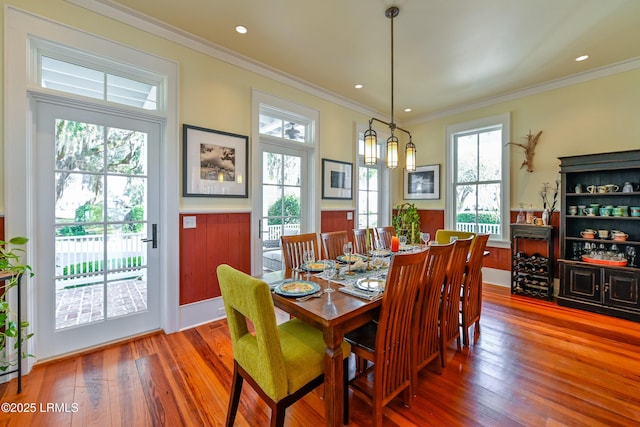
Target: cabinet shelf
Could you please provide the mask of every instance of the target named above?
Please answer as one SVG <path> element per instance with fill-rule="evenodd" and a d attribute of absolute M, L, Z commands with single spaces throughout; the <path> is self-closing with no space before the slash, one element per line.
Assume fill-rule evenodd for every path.
<path fill-rule="evenodd" d="M 640 191 L 601 193 L 576 193 L 572 191 L 579 183 L 583 189 L 591 185 L 603 185 L 614 184 L 622 188 L 627 181 L 637 186 L 640 179 L 640 150 L 560 157 L 561 188 L 560 237 L 559 273 L 560 285 L 557 300 L 560 305 L 568 306 L 633 320 L 640 321 L 640 268 L 637 267 L 640 262 L 640 217 L 628 216 L 607 216 L 567 215 L 569 205 L 588 205 L 593 204 L 627 206 L 631 214 L 631 207 L 640 206 Z M 612 245 L 616 245 L 618 253 L 624 253 L 628 261 L 635 265 L 619 266 L 597 264 L 583 261 L 585 243 L 595 244 L 599 249 L 603 244 L 606 250 L 611 250 Z M 585 239 L 579 233 L 586 229 L 618 229 L 629 235 L 626 241 L 601 238 Z"/>

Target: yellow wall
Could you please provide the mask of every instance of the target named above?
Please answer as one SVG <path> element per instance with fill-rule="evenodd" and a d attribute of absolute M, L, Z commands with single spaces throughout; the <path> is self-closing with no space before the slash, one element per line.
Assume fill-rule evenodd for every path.
<path fill-rule="evenodd" d="M 438 163 L 442 165 L 441 176 L 445 176 L 445 126 L 511 111 L 512 125 L 511 141 L 518 141 L 530 131 L 544 131 L 535 153 L 533 174 L 519 168 L 524 156 L 521 149 L 511 147 L 511 205 L 516 208 L 520 202 L 540 207 L 538 192 L 542 182 L 555 180 L 558 175 L 558 156 L 638 148 L 640 141 L 640 69 L 533 95 L 408 127 L 411 131 L 418 148 L 418 165 Z M 62 0 L 2 0 L 3 6 L 9 4 L 33 13 L 169 59 L 179 64 L 179 122 L 246 135 L 251 133 L 251 90 L 254 88 L 320 111 L 320 156 L 354 163 L 355 149 L 353 145 L 357 124 L 366 125 L 369 117 L 357 112 L 166 40 L 93 13 Z M 250 209 L 252 199 L 181 198 L 180 205 L 181 210 Z M 402 203 L 402 168 L 392 172 L 393 183 L 392 204 Z M 421 209 L 444 209 L 444 183 L 441 184 L 441 200 L 416 202 Z M 355 206 L 355 201 L 322 201 L 322 208 L 349 208 Z M 4 182 L 11 179 L 0 173 L 0 213 L 6 205 L 3 190 Z M 0 169 L 3 164 L 3 150 L 0 150 Z M 5 93 L 0 86 L 0 97 Z M 182 141 L 173 141 L 181 147 Z"/>
<path fill-rule="evenodd" d="M 3 5 L 9 4 L 21 9 L 50 19 L 162 57 L 178 63 L 180 81 L 179 90 L 178 122 L 234 133 L 251 136 L 251 89 L 257 89 L 320 112 L 320 157 L 355 162 L 355 146 L 350 142 L 355 140 L 356 123 L 367 124 L 368 116 L 320 98 L 177 44 L 75 6 L 63 0 L 3 0 Z M 181 198 L 180 210 L 251 209 L 251 199 L 195 198 Z M 322 202 L 322 208 L 352 208 L 355 201 L 331 201 Z M 2 190 L 6 177 L 0 173 L 0 212 L 4 212 L 6 202 Z M 3 149 L 0 153 L 0 168 L 3 168 Z M 174 141 L 179 146 L 182 153 L 182 140 Z"/>
<path fill-rule="evenodd" d="M 523 142 L 523 138 L 530 130 L 535 134 L 542 129 L 543 133 L 536 148 L 533 163 L 533 173 L 519 168 L 525 156 L 521 148 L 511 146 L 511 208 L 517 208 L 519 203 L 532 204 L 537 209 L 543 209 L 539 192 L 543 182 L 552 182 L 559 177 L 559 157 L 582 154 L 639 149 L 640 142 L 640 68 L 630 71 L 528 96 L 409 127 L 417 146 L 417 165 L 441 163 L 441 177 L 445 177 L 445 149 L 446 127 L 452 125 L 507 112 L 511 113 L 511 142 Z M 426 209 L 444 209 L 444 197 L 437 201 L 419 201 L 416 206 Z M 394 183 L 398 192 L 402 190 L 402 183 L 397 175 Z M 445 183 L 441 182 L 441 196 Z"/>

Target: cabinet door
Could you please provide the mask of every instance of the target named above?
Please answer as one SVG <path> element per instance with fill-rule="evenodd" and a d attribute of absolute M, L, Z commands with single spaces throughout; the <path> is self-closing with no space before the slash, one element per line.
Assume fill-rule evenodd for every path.
<path fill-rule="evenodd" d="M 640 304 L 638 292 L 638 274 L 628 271 L 605 270 L 604 277 L 605 288 L 604 297 L 605 304 L 612 306 L 636 309 L 640 309 Z"/>
<path fill-rule="evenodd" d="M 561 296 L 569 297 L 594 302 L 601 303 L 601 269 L 597 268 L 574 265 L 564 265 L 562 270 L 563 274 Z"/>

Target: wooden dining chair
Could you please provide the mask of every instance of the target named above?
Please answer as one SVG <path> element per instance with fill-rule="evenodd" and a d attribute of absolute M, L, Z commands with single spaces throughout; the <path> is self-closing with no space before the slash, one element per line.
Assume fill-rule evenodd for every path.
<path fill-rule="evenodd" d="M 223 263 L 216 269 L 227 317 L 227 321 L 231 337 L 234 361 L 233 374 L 226 422 L 226 426 L 233 426 L 238 408 L 243 382 L 245 379 L 272 410 L 270 426 L 283 426 L 285 417 L 286 408 L 324 382 L 325 346 L 322 331 L 296 318 L 278 325 L 270 289 L 264 281 L 250 276 Z M 345 411 L 345 421 L 348 421 L 348 400 L 347 385 L 348 359 L 350 348 L 349 343 L 343 342 L 341 348 L 344 355 L 345 389 L 344 399 Z M 253 332 L 248 328 L 249 323 L 253 326 Z"/>
<path fill-rule="evenodd" d="M 442 293 L 439 320 L 440 345 L 441 363 L 442 367 L 446 367 L 446 350 L 449 344 L 455 340 L 457 341 L 457 350 L 461 351 L 460 322 L 459 317 L 461 291 L 469 249 L 473 238 L 469 238 L 456 240 L 449 261 Z"/>
<path fill-rule="evenodd" d="M 382 426 L 383 408 L 397 396 L 401 395 L 405 406 L 410 407 L 412 395 L 411 387 L 410 350 L 411 331 L 410 327 L 419 284 L 423 277 L 427 251 L 396 255 L 392 258 L 388 273 L 379 316 L 377 321 L 373 321 L 345 335 L 345 339 L 351 344 L 351 348 L 356 357 L 373 363 L 361 371 L 357 371 L 349 384 L 354 393 L 373 406 L 373 425 L 377 427 Z"/>
<path fill-rule="evenodd" d="M 322 242 L 323 256 L 327 259 L 331 259 L 335 260 L 339 256 L 344 253 L 343 247 L 348 241 L 347 231 L 335 231 L 333 232 L 325 232 L 320 234 L 321 242 Z"/>
<path fill-rule="evenodd" d="M 366 255 L 367 250 L 366 249 L 367 229 L 353 229 L 354 240 L 353 241 L 353 249 L 354 253 Z M 371 249 L 375 248 L 375 241 L 376 237 L 374 228 L 369 229 L 369 248 Z"/>
<path fill-rule="evenodd" d="M 467 266 L 462 289 L 461 300 L 461 326 L 464 346 L 469 346 L 469 327 L 474 324 L 474 343 L 480 335 L 480 320 L 482 301 L 482 272 L 484 253 L 489 238 L 489 234 L 479 234 L 476 237 Z"/>
<path fill-rule="evenodd" d="M 435 360 L 437 373 L 441 372 L 441 360 L 439 330 L 440 301 L 447 268 L 454 244 L 450 243 L 445 245 L 438 245 L 430 246 L 427 252 L 424 275 L 418 290 L 412 325 L 411 353 L 412 381 L 412 389 L 415 396 L 418 386 L 418 372 Z"/>
<path fill-rule="evenodd" d="M 316 233 L 307 233 L 303 234 L 286 236 L 286 235 L 281 236 L 284 266 L 286 271 L 299 268 L 304 264 L 303 257 L 305 250 L 312 250 L 314 254 L 314 260 L 317 260 L 319 255 L 318 248 L 318 238 Z"/>
<path fill-rule="evenodd" d="M 391 238 L 396 235 L 395 227 L 391 226 L 387 226 L 383 227 L 376 227 L 377 239 L 377 245 L 376 249 L 384 249 L 391 250 Z"/>

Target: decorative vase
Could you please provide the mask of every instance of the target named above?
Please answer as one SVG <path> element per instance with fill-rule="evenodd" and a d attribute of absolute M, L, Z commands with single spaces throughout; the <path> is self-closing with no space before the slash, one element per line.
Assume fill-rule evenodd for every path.
<path fill-rule="evenodd" d="M 542 221 L 543 225 L 549 225 L 550 219 L 550 213 L 548 209 L 544 209 L 542 212 Z"/>

